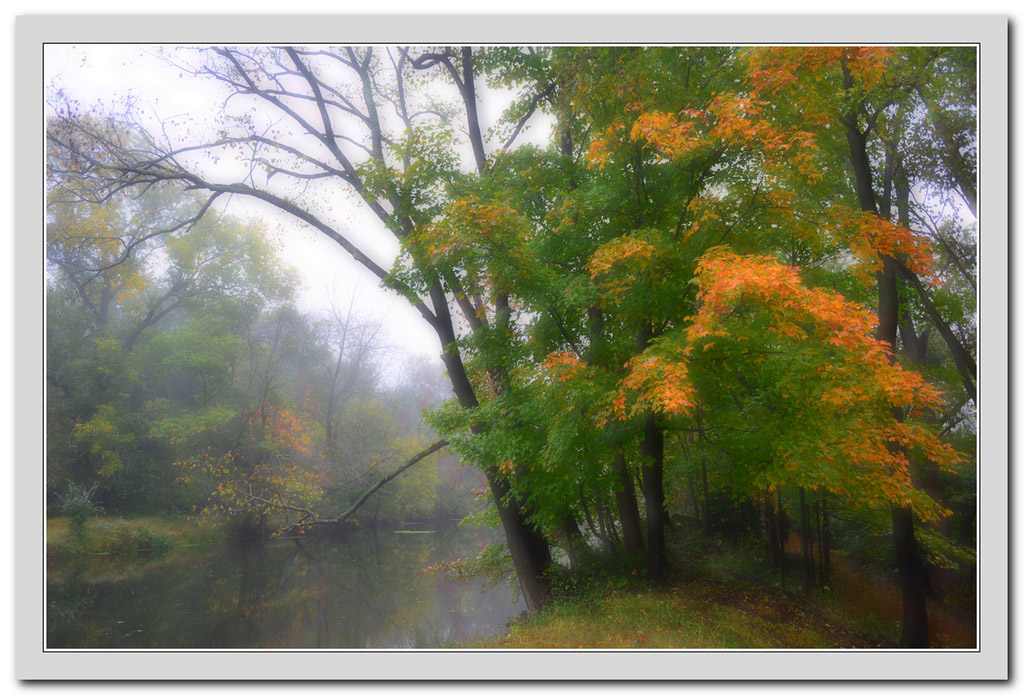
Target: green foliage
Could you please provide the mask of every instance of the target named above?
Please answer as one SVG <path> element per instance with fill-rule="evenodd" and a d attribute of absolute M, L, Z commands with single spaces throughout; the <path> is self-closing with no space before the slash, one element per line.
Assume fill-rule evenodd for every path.
<path fill-rule="evenodd" d="M 72 482 L 68 482 L 66 493 L 60 497 L 59 512 L 69 518 L 69 524 L 73 543 L 78 547 L 84 547 L 86 540 L 86 524 L 89 519 L 103 512 L 103 508 L 92 499 L 97 487 L 96 483 L 89 487 L 80 486 Z"/>
<path fill-rule="evenodd" d="M 518 584 L 506 544 L 502 542 L 487 546 L 475 556 L 467 558 L 443 562 L 424 568 L 423 573 L 435 575 L 440 574 L 450 580 L 464 581 L 471 577 L 482 577 L 488 579 L 485 588 L 494 586 L 504 579 L 508 581 L 511 587 L 516 588 Z"/>

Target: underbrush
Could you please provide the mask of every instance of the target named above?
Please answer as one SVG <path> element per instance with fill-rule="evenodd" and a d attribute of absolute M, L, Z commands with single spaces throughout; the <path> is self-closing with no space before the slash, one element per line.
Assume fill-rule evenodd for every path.
<path fill-rule="evenodd" d="M 616 557 L 596 556 L 581 562 L 579 568 L 573 571 L 561 565 L 553 564 L 548 572 L 552 601 L 558 603 L 568 604 L 585 601 L 612 593 L 645 586 L 646 573 L 642 566 L 642 559 L 633 559 L 627 556 Z"/>

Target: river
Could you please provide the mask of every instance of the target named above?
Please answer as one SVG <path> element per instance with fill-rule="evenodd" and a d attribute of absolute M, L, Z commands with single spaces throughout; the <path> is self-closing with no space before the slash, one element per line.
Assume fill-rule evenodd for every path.
<path fill-rule="evenodd" d="M 357 531 L 342 538 L 276 539 L 246 547 L 228 543 L 173 550 L 163 558 L 121 561 L 102 556 L 70 561 L 50 570 L 47 588 L 47 648 L 445 648 L 501 633 L 509 618 L 519 615 L 526 606 L 506 580 L 490 587 L 484 579 L 454 580 L 422 570 L 436 563 L 474 555 L 495 538 L 492 530 L 456 527 L 441 530 Z"/>

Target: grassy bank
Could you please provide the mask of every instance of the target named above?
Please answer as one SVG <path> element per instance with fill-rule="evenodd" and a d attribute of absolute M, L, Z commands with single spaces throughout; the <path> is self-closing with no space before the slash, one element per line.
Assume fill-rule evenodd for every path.
<path fill-rule="evenodd" d="M 668 648 L 714 649 L 725 648 L 896 648 L 899 638 L 899 594 L 892 581 L 871 574 L 839 556 L 834 559 L 834 573 L 829 589 L 817 589 L 810 597 L 797 590 L 801 581 L 795 556 L 783 589 L 776 574 L 749 559 L 751 553 L 711 542 L 690 542 L 684 549 L 675 548 L 672 573 L 665 588 L 653 589 L 638 581 L 627 586 L 602 583 L 599 571 L 575 595 L 559 597 L 546 608 L 511 625 L 505 635 L 465 647 L 488 648 Z M 935 603 L 930 609 L 933 647 L 974 647 L 974 620 Z"/>
<path fill-rule="evenodd" d="M 85 555 L 117 555 L 161 554 L 171 549 L 208 544 L 221 536 L 222 532 L 215 528 L 201 526 L 182 517 L 160 516 L 144 516 L 128 518 L 103 516 L 89 519 L 84 526 L 84 533 L 77 536 L 73 533 L 71 521 L 65 517 L 49 518 L 46 522 L 46 543 L 48 557 L 52 558 L 70 554 Z"/>

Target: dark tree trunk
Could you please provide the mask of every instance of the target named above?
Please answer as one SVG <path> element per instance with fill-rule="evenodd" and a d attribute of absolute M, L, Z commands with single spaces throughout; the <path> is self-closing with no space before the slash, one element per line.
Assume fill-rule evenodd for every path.
<path fill-rule="evenodd" d="M 706 460 L 702 452 L 700 456 L 702 490 L 703 502 L 703 517 L 705 534 L 710 537 L 712 533 L 712 517 L 710 509 L 710 502 Z M 696 422 L 697 426 L 697 439 L 702 442 L 705 438 L 702 419 L 700 411 L 698 409 Z"/>
<path fill-rule="evenodd" d="M 484 471 L 505 533 L 506 540 L 527 606 L 531 611 L 541 606 L 548 600 L 550 593 L 546 572 L 551 563 L 550 549 L 547 541 L 537 528 L 529 522 L 516 497 L 510 495 L 510 483 L 497 472 Z M 438 280 L 430 285 L 430 295 L 437 319 L 435 328 L 441 340 L 443 360 L 453 387 L 453 391 L 463 408 L 474 409 L 478 406 L 478 401 L 461 359 L 445 294 Z"/>
<path fill-rule="evenodd" d="M 827 516 L 825 495 L 823 491 L 819 496 L 818 504 L 816 507 L 816 521 L 818 545 L 818 575 L 821 588 L 827 587 L 830 583 L 829 568 L 830 564 L 829 551 L 829 547 L 827 537 Z"/>
<path fill-rule="evenodd" d="M 543 535 L 532 525 L 527 522 L 520 506 L 515 500 L 506 500 L 510 489 L 507 482 L 499 476 L 488 475 L 488 481 L 505 533 L 506 540 L 528 609 L 532 611 L 544 605 L 550 597 L 550 588 L 546 576 L 546 572 L 552 562 L 549 545 Z"/>
<path fill-rule="evenodd" d="M 113 298 L 115 294 L 112 290 L 111 284 L 108 276 L 104 275 L 101 290 L 101 294 L 96 313 L 96 320 L 97 326 L 103 328 L 107 325 Z"/>
<path fill-rule="evenodd" d="M 599 486 L 596 490 L 596 505 L 599 521 L 602 531 L 610 541 L 610 549 L 613 553 L 617 551 L 620 541 L 617 530 L 612 519 L 610 512 L 606 504 L 604 495 L 602 490 Z"/>
<path fill-rule="evenodd" d="M 778 545 L 778 565 L 780 580 L 780 585 L 783 590 L 785 589 L 786 546 L 787 538 L 787 522 L 784 508 L 782 502 L 781 491 L 777 490 L 776 495 L 777 508 L 775 516 L 777 541 Z"/>
<path fill-rule="evenodd" d="M 642 489 L 644 494 L 648 533 L 646 555 L 646 565 L 649 581 L 656 585 L 663 585 L 666 579 L 667 563 L 665 548 L 665 539 L 666 515 L 664 507 L 663 471 L 664 463 L 664 432 L 657 424 L 654 412 L 648 412 L 644 418 L 640 444 Z M 637 337 L 637 345 L 641 351 L 646 349 L 655 335 L 650 325 L 645 323 L 641 327 Z"/>
<path fill-rule="evenodd" d="M 586 555 L 588 547 L 581 533 L 577 521 L 567 513 L 559 523 L 559 532 L 565 543 L 565 550 L 569 560 L 571 570 L 576 571 L 579 569 L 581 557 Z"/>
<path fill-rule="evenodd" d="M 605 532 L 599 508 L 595 508 L 598 518 L 598 522 L 596 525 L 590 511 L 586 499 L 585 491 L 581 483 L 579 486 L 579 497 L 582 510 L 589 529 L 593 536 L 603 543 L 608 551 L 612 553 L 616 551 L 615 546 L 613 541 Z"/>
<path fill-rule="evenodd" d="M 927 609 L 925 599 L 925 575 L 914 535 L 913 511 L 907 507 L 894 507 L 892 511 L 895 546 L 903 600 L 903 620 L 900 646 L 906 648 L 926 648 L 930 646 L 929 639 Z"/>
<path fill-rule="evenodd" d="M 903 610 L 901 647 L 928 647 L 929 643 L 927 626 L 926 581 L 914 537 L 913 512 L 908 506 L 893 509 L 893 530 L 902 597 Z M 895 355 L 898 318 L 898 292 L 895 268 L 896 262 L 890 257 L 885 257 L 883 271 L 878 274 L 879 307 L 878 312 L 878 338 L 890 346 Z M 903 420 L 902 408 L 893 408 L 893 416 L 898 422 Z"/>
<path fill-rule="evenodd" d="M 626 554 L 638 557 L 642 556 L 644 547 L 641 523 L 634 485 L 620 442 L 618 446 L 619 450 L 613 462 L 613 469 L 616 480 L 615 496 L 617 513 L 622 529 Z M 603 312 L 594 305 L 588 308 L 588 319 L 589 347 L 586 353 L 586 359 L 589 365 L 606 366 L 608 359 L 607 341 L 604 334 Z M 567 146 L 563 139 L 563 154 Z M 571 155 L 571 147 L 567 153 Z"/>
<path fill-rule="evenodd" d="M 941 143 L 940 156 L 959 187 L 964 199 L 974 216 L 977 217 L 977 196 L 976 173 L 966 162 L 948 126 L 943 110 L 932 100 L 928 98 L 923 90 L 919 87 L 917 91 L 925 105 L 936 135 Z"/>
<path fill-rule="evenodd" d="M 812 594 L 815 586 L 814 567 L 812 552 L 812 531 L 809 519 L 809 511 L 805 495 L 805 489 L 800 486 L 799 491 L 800 517 L 801 519 L 801 542 L 805 580 L 805 592 L 808 596 Z"/>
<path fill-rule="evenodd" d="M 691 503 L 694 512 L 694 516 L 698 523 L 702 521 L 702 516 L 699 502 L 696 490 L 696 487 L 692 478 L 688 478 L 688 488 L 690 493 Z"/>
<path fill-rule="evenodd" d="M 664 584 L 667 567 L 667 560 L 665 550 L 665 518 L 663 480 L 664 442 L 663 431 L 656 425 L 654 413 L 650 413 L 645 417 L 640 448 L 642 459 L 642 477 L 648 535 L 647 544 L 646 564 L 649 580 L 656 585 Z"/>
<path fill-rule="evenodd" d="M 712 519 L 710 508 L 710 503 L 706 462 L 703 456 L 701 458 L 701 470 L 703 502 L 704 529 L 707 536 L 711 535 L 713 530 Z"/>
<path fill-rule="evenodd" d="M 644 546 L 641 522 L 633 482 L 629 472 L 624 454 L 620 452 L 614 460 L 613 465 L 617 480 L 616 497 L 616 504 L 623 535 L 626 554 L 640 558 L 643 554 Z"/>
<path fill-rule="evenodd" d="M 478 171 L 482 173 L 486 168 L 486 156 L 484 150 L 482 133 L 477 112 L 474 74 L 472 60 L 472 47 L 465 46 L 460 49 L 463 79 L 460 87 L 467 112 L 467 117 L 470 139 Z"/>
<path fill-rule="evenodd" d="M 965 389 L 969 397 L 976 403 L 976 391 L 977 365 L 975 359 L 957 337 L 952 328 L 941 315 L 920 278 L 902 263 L 897 263 L 896 269 L 915 289 L 929 318 L 949 348 Z"/>
<path fill-rule="evenodd" d="M 823 502 L 823 506 L 822 517 L 823 515 L 824 548 L 823 552 L 824 558 L 825 577 L 831 581 L 831 528 L 828 511 L 827 498 Z"/>

